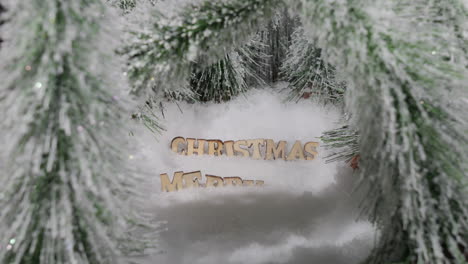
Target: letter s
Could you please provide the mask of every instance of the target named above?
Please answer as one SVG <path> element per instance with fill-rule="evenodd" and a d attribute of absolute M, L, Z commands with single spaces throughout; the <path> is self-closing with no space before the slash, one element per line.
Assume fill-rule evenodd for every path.
<path fill-rule="evenodd" d="M 315 159 L 318 155 L 317 149 L 316 149 L 319 145 L 319 143 L 317 142 L 307 142 L 304 146 L 304 152 L 305 152 L 307 156 L 306 158 L 307 160 L 311 160 Z M 307 155 L 308 154 L 310 155 Z"/>
<path fill-rule="evenodd" d="M 242 145 L 247 146 L 247 141 L 245 140 L 239 140 L 234 143 L 234 150 L 237 152 L 242 153 L 244 157 L 249 157 L 250 155 L 249 151 L 240 147 Z"/>

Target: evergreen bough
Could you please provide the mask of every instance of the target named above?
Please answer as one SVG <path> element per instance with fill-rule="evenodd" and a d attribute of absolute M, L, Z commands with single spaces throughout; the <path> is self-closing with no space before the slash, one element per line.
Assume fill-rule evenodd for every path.
<path fill-rule="evenodd" d="M 127 229 L 129 221 L 138 224 L 143 223 L 130 208 L 130 198 L 138 198 L 136 177 L 125 165 L 125 125 L 122 118 L 125 114 L 124 100 L 114 73 L 119 71 L 119 65 L 113 64 L 112 46 L 114 41 L 109 26 L 114 22 L 107 6 L 100 0 L 33 0 L 7 2 L 7 23 L 4 27 L 5 44 L 0 51 L 0 111 L 3 115 L 0 127 L 2 138 L 2 157 L 0 165 L 0 263 L 40 264 L 85 263 L 121 263 L 119 249 L 126 248 L 125 243 L 132 239 Z"/>
<path fill-rule="evenodd" d="M 312 98 L 319 99 L 324 102 L 331 102 L 335 103 L 342 102 L 343 96 L 345 89 L 345 83 L 337 79 L 335 68 L 324 62 L 321 56 L 321 49 L 317 48 L 306 36 L 302 27 L 298 27 L 292 36 L 292 43 L 287 53 L 286 58 L 281 67 L 282 74 L 284 75 L 284 79 L 288 82 L 288 87 L 290 91 L 289 99 L 293 100 L 297 100 L 302 97 L 305 93 L 310 93 Z"/>
<path fill-rule="evenodd" d="M 388 2 L 384 1 L 300 1 L 304 25 L 323 53 L 325 61 L 340 68 L 347 78 L 348 94 L 346 103 L 352 115 L 351 125 L 360 135 L 359 142 L 361 184 L 367 188 L 368 194 L 362 208 L 381 229 L 380 240 L 366 263 L 466 263 L 465 249 L 468 231 L 468 219 L 466 187 L 467 127 L 466 104 L 459 101 L 466 88 L 467 79 L 463 50 L 457 43 L 457 35 L 447 15 L 440 11 L 437 1 Z M 388 10 L 383 13 L 376 10 Z"/>

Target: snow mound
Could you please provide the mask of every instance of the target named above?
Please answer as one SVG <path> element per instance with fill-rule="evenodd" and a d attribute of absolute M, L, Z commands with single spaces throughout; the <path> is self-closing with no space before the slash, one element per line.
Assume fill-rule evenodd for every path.
<path fill-rule="evenodd" d="M 352 193 L 355 177 L 348 166 L 336 163 L 326 164 L 322 158 L 325 150 L 318 147 L 319 157 L 313 161 L 255 160 L 241 157 L 185 156 L 171 152 L 170 143 L 174 137 L 233 140 L 262 138 L 287 141 L 291 147 L 295 140 L 321 142 L 318 138 L 325 130 L 335 127 L 340 115 L 338 110 L 331 107 L 324 107 L 310 101 L 302 101 L 298 103 L 283 103 L 284 96 L 271 89 L 251 90 L 248 94 L 224 104 L 190 104 L 182 103 L 167 105 L 164 113 L 166 130 L 161 136 L 155 137 L 146 132 L 138 132 L 141 141 L 140 152 L 130 154 L 137 167 L 144 166 L 154 180 L 148 199 L 155 220 L 166 221 L 165 230 L 160 234 L 159 253 L 139 260 L 145 263 L 190 264 L 241 263 L 245 264 L 284 263 L 352 264 L 363 260 L 369 253 L 374 242 L 375 229 L 369 222 L 357 219 L 359 212 L 357 205 L 362 197 L 357 193 Z M 192 189 L 169 193 L 161 192 L 159 173 L 167 173 L 171 179 L 175 171 L 190 172 L 200 170 L 203 175 L 208 174 L 224 177 L 238 176 L 244 179 L 265 181 L 265 187 L 233 187 Z"/>

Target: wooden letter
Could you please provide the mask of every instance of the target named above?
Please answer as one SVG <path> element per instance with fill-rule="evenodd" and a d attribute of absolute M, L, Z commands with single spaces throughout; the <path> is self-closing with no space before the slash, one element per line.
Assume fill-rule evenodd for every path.
<path fill-rule="evenodd" d="M 252 158 L 255 159 L 261 159 L 260 146 L 260 145 L 264 145 L 265 140 L 263 139 L 255 139 L 251 140 L 247 140 L 247 144 L 250 148 L 253 144 L 253 149 Z"/>
<path fill-rule="evenodd" d="M 206 179 L 207 177 L 206 183 L 206 187 L 222 187 L 223 185 L 223 178 L 221 177 L 216 176 L 212 175 L 205 175 Z"/>
<path fill-rule="evenodd" d="M 264 181 L 262 180 L 257 180 L 256 182 L 256 186 L 260 186 L 264 185 Z"/>
<path fill-rule="evenodd" d="M 276 147 L 275 146 L 275 142 L 271 139 L 267 139 L 266 142 L 266 150 L 265 159 L 268 160 L 281 158 L 282 159 L 286 159 L 286 150 L 285 152 L 286 145 L 286 141 L 279 141 Z"/>
<path fill-rule="evenodd" d="M 247 141 L 243 140 L 239 140 L 234 143 L 234 150 L 239 153 L 242 153 L 244 157 L 249 157 L 249 151 L 240 147 L 242 145 L 246 146 L 247 145 Z"/>
<path fill-rule="evenodd" d="M 185 188 L 189 188 L 193 187 L 198 188 L 200 185 L 198 180 L 201 180 L 202 178 L 201 172 L 199 171 L 193 171 L 195 172 L 191 172 L 185 173 L 183 175 L 183 179 L 185 183 L 184 189 Z"/>
<path fill-rule="evenodd" d="M 224 144 L 224 152 L 227 156 L 232 157 L 230 156 L 234 156 L 234 151 L 233 149 L 234 141 L 225 141 Z"/>
<path fill-rule="evenodd" d="M 317 142 L 307 142 L 304 147 L 304 152 L 305 152 L 307 156 L 306 158 L 307 160 L 311 160 L 315 159 L 318 155 L 317 149 L 316 149 L 319 145 L 319 143 Z M 308 154 L 310 155 L 307 155 Z"/>
<path fill-rule="evenodd" d="M 203 155 L 204 153 L 205 140 L 203 139 L 199 139 L 187 138 L 187 155 L 193 155 L 195 151 L 197 154 L 198 155 Z M 197 147 L 195 147 L 195 141 L 197 141 Z"/>
<path fill-rule="evenodd" d="M 298 159 L 305 160 L 305 159 L 302 147 L 301 142 L 297 140 L 293 146 L 290 152 L 287 157 L 287 159 L 288 161 Z"/>
<path fill-rule="evenodd" d="M 253 186 L 254 184 L 254 180 L 243 180 L 243 186 Z"/>
<path fill-rule="evenodd" d="M 180 172 L 175 172 L 174 175 L 172 182 L 169 179 L 168 175 L 164 173 L 165 174 L 160 174 L 161 184 L 161 189 L 164 193 L 164 191 L 169 192 L 175 191 L 183 188 L 182 177 L 183 176 L 183 172 L 179 171 Z"/>
<path fill-rule="evenodd" d="M 242 186 L 242 179 L 239 177 L 226 177 L 225 176 L 224 181 L 225 186 Z"/>
<path fill-rule="evenodd" d="M 220 156 L 222 155 L 223 143 L 221 140 L 208 140 L 208 154 L 214 156 L 216 153 L 216 156 Z"/>
<path fill-rule="evenodd" d="M 179 144 L 183 143 L 184 144 L 186 143 L 185 139 L 182 137 L 175 137 L 171 142 L 171 148 L 173 152 L 180 154 L 185 155 L 185 146 L 183 146 L 181 152 L 179 152 Z"/>

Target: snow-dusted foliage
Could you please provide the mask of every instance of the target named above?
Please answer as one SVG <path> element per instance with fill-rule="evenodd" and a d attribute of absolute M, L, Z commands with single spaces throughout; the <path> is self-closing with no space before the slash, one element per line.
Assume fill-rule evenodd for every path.
<path fill-rule="evenodd" d="M 107 0 L 108 3 L 121 9 L 125 13 L 129 13 L 133 11 L 140 3 L 149 4 L 153 6 L 157 4 L 156 3 L 160 1 L 165 1 L 163 0 Z"/>
<path fill-rule="evenodd" d="M 120 8 L 125 12 L 129 12 L 134 8 L 136 7 L 137 1 L 138 0 L 109 0 L 107 1 L 114 5 L 115 5 Z"/>
<path fill-rule="evenodd" d="M 255 60 L 257 65 L 256 69 L 257 75 L 263 79 L 265 83 L 273 83 L 282 79 L 280 75 L 280 68 L 284 60 L 286 59 L 288 50 L 291 43 L 291 36 L 298 22 L 297 17 L 292 17 L 289 13 L 287 8 L 277 10 L 269 22 L 263 25 L 257 32 L 253 38 L 255 45 L 251 45 L 251 50 L 255 51 Z"/>
<path fill-rule="evenodd" d="M 245 71 L 246 67 L 242 65 L 241 56 L 236 52 L 232 52 L 232 53 L 225 55 L 223 59 L 205 68 L 199 69 L 195 68 L 190 80 L 190 84 L 197 97 L 197 100 L 206 102 L 207 101 L 211 101 L 220 102 L 227 101 L 247 90 L 248 86 L 246 82 L 246 75 Z"/>
<path fill-rule="evenodd" d="M 132 249 L 119 242 L 127 242 L 131 239 L 126 222 L 140 223 L 128 207 L 129 197 L 138 197 L 134 190 L 136 183 L 135 178 L 125 166 L 125 136 L 127 132 L 121 118 L 125 114 L 120 88 L 122 83 L 119 64 L 114 64 L 112 49 L 116 44 L 112 36 L 118 35 L 108 29 L 108 25 L 114 25 L 116 20 L 101 0 L 79 0 L 73 1 L 51 0 L 34 0 L 30 1 L 9 1 L 7 23 L 2 29 L 5 42 L 0 52 L 0 111 L 3 117 L 0 124 L 2 156 L 0 167 L 0 263 L 33 263 L 37 264 L 70 263 L 118 263 L 118 248 Z"/>
<path fill-rule="evenodd" d="M 197 63 L 193 64 L 193 73 L 190 79 L 191 86 L 197 95 L 200 101 L 226 101 L 245 91 L 250 87 L 278 81 L 279 77 L 279 68 L 286 55 L 294 25 L 294 21 L 289 15 L 286 9 L 281 10 L 277 10 L 268 23 L 264 23 L 248 42 L 231 52 L 227 52 L 222 59 L 209 66 Z"/>
<path fill-rule="evenodd" d="M 368 186 L 368 195 L 364 203 L 364 208 L 382 228 L 382 236 L 368 263 L 391 263 L 405 261 L 409 263 L 466 263 L 466 248 L 468 221 L 466 186 L 467 182 L 467 110 L 466 97 L 468 73 L 466 67 L 464 47 L 458 43 L 466 36 L 466 10 L 459 1 L 308 1 L 293 1 L 302 15 L 304 24 L 308 32 L 322 50 L 325 61 L 340 68 L 347 75 L 348 91 L 347 104 L 353 118 L 352 125 L 361 134 L 360 143 L 362 185 Z"/>
<path fill-rule="evenodd" d="M 128 75 L 133 87 L 133 94 L 152 94 L 159 95 L 166 89 L 176 89 L 184 85 L 189 78 L 192 62 L 203 64 L 213 63 L 225 55 L 227 51 L 244 43 L 247 37 L 254 33 L 258 24 L 267 18 L 274 8 L 281 4 L 281 0 L 243 0 L 225 1 L 220 0 L 216 1 L 200 1 L 200 3 L 185 6 L 177 15 L 164 18 L 161 16 L 153 22 L 152 26 L 146 30 L 133 33 L 134 37 L 122 51 L 129 60 Z"/>
<path fill-rule="evenodd" d="M 292 43 L 289 49 L 281 69 L 285 79 L 289 84 L 290 94 L 289 99 L 296 100 L 304 96 L 305 93 L 309 93 L 312 98 L 318 98 L 326 102 L 337 102 L 342 100 L 345 88 L 345 82 L 337 80 L 334 67 L 324 62 L 321 57 L 321 50 L 315 47 L 313 43 L 307 38 L 302 27 L 298 27 L 292 36 Z"/>
<path fill-rule="evenodd" d="M 359 134 L 348 126 L 347 125 L 331 130 L 324 132 L 320 139 L 325 143 L 324 147 L 333 151 L 324 158 L 329 162 L 340 161 L 350 162 L 353 158 L 359 155 Z"/>

